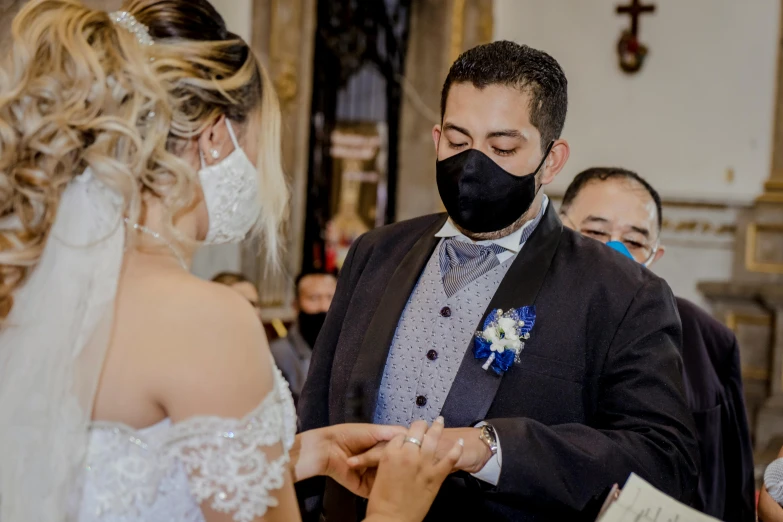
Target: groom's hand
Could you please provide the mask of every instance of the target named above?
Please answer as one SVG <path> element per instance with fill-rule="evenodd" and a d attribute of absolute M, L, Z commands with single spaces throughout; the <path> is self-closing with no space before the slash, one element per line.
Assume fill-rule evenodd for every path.
<path fill-rule="evenodd" d="M 442 432 L 436 453 L 437 458 L 443 458 L 459 439 L 464 439 L 464 449 L 460 458 L 452 471 L 460 470 L 475 474 L 483 468 L 492 456 L 491 449 L 479 439 L 480 429 L 476 428 L 447 428 Z M 362 454 L 349 459 L 348 464 L 356 471 L 376 468 L 383 454 L 383 446 L 377 446 Z"/>
<path fill-rule="evenodd" d="M 464 449 L 460 458 L 455 466 L 454 471 L 461 470 L 470 473 L 476 473 L 480 471 L 492 457 L 492 453 L 488 446 L 479 438 L 481 430 L 478 428 L 469 427 L 467 428 L 451 428 L 445 429 L 441 437 L 436 454 L 439 458 L 443 458 L 459 439 L 464 440 Z"/>

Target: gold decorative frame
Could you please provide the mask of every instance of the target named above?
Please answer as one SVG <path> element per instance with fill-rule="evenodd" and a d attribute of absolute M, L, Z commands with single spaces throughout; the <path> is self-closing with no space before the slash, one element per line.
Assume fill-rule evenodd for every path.
<path fill-rule="evenodd" d="M 756 259 L 759 233 L 766 232 L 778 233 L 783 235 L 783 224 L 753 223 L 748 224 L 746 237 L 745 260 L 745 266 L 748 271 L 755 272 L 778 274 L 783 274 L 783 263 L 775 263 L 761 262 Z"/>
<path fill-rule="evenodd" d="M 766 381 L 770 380 L 770 374 L 769 370 L 761 367 L 751 366 L 746 366 L 741 368 L 741 376 L 743 380 Z"/>
<path fill-rule="evenodd" d="M 739 326 L 743 325 L 756 326 L 765 326 L 770 327 L 772 324 L 772 317 L 765 315 L 739 313 L 731 311 L 726 314 L 725 325 L 737 335 Z M 770 380 L 771 374 L 770 370 L 766 368 L 755 366 L 743 366 L 741 371 L 743 379 L 762 381 L 766 381 Z"/>
<path fill-rule="evenodd" d="M 770 316 L 766 315 L 739 313 L 731 311 L 726 314 L 725 322 L 726 326 L 736 334 L 738 333 L 738 328 L 740 325 L 763 326 L 771 326 L 772 322 L 772 318 Z"/>

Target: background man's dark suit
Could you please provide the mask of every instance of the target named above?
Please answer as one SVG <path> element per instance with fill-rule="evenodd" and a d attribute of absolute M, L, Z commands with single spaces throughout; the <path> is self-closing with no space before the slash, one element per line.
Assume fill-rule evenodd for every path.
<path fill-rule="evenodd" d="M 493 488 L 465 474 L 452 477 L 444 486 L 427 520 L 591 520 L 602 497 L 613 483 L 623 483 L 632 470 L 677 499 L 689 496 L 697 483 L 698 457 L 693 422 L 684 399 L 680 358 L 681 328 L 673 297 L 666 283 L 627 258 L 562 226 L 550 204 L 541 223 L 517 256 L 486 311 L 535 304 L 538 318 L 519 362 L 502 379 L 484 370 L 468 349 L 442 411 L 447 427 L 464 427 L 485 419 L 496 427 L 502 451 L 502 469 L 498 486 Z M 363 419 L 371 421 L 391 340 L 401 314 L 425 264 L 439 242 L 435 235 L 446 220 L 446 215 L 431 215 L 370 231 L 356 241 L 346 259 L 332 306 L 316 346 L 300 406 L 302 430 L 350 421 L 355 405 L 348 398 L 357 387 L 364 389 Z M 327 521 L 353 520 L 357 509 L 338 485 L 328 482 L 324 504 Z"/>
<path fill-rule="evenodd" d="M 701 475 L 692 505 L 698 509 L 726 521 L 751 522 L 755 520 L 755 492 L 753 458 L 744 401 L 737 341 L 732 331 L 688 300 L 676 298 L 683 328 L 683 352 L 686 395 L 696 423 L 701 457 Z"/>

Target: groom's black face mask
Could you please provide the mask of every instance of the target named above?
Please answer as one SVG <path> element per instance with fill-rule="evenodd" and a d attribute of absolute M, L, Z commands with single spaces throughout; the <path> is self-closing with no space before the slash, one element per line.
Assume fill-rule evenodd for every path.
<path fill-rule="evenodd" d="M 543 165 L 554 143 L 552 141 L 547 148 L 540 163 L 534 172 L 523 176 L 516 176 L 506 171 L 481 151 L 472 148 L 436 163 L 437 186 L 443 203 L 451 219 L 464 230 L 476 233 L 493 232 L 501 230 L 513 224 L 530 208 L 537 194 L 535 177 Z"/>

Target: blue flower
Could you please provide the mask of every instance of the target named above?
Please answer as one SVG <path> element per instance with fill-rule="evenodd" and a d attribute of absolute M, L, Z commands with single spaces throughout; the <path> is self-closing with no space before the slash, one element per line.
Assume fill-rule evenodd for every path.
<path fill-rule="evenodd" d="M 499 309 L 492 310 L 485 320 L 482 330 L 476 333 L 473 350 L 475 359 L 486 359 L 483 369 L 487 370 L 491 368 L 496 374 L 500 375 L 509 370 L 518 357 L 524 347 L 526 340 L 530 338 L 530 332 L 535 324 L 536 314 L 534 306 L 526 306 L 516 309 L 511 309 L 505 312 Z"/>

